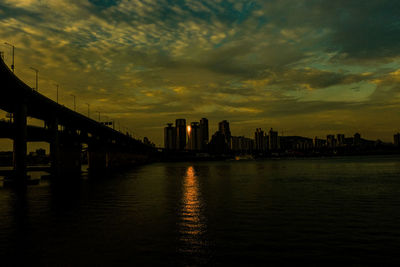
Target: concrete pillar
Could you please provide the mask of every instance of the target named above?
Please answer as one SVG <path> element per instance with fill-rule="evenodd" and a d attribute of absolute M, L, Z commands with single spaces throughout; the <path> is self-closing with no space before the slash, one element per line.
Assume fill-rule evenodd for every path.
<path fill-rule="evenodd" d="M 60 165 L 59 167 L 60 161 L 60 146 L 59 139 L 58 124 L 58 120 L 59 119 L 55 118 L 53 120 L 48 122 L 49 130 L 51 132 L 50 149 L 51 173 L 54 176 L 58 176 L 60 173 Z"/>
<path fill-rule="evenodd" d="M 82 146 L 80 142 L 76 138 L 69 136 L 59 142 L 58 162 L 57 166 L 58 170 L 58 175 L 65 176 L 76 175 L 80 175 L 81 171 L 81 158 Z"/>
<path fill-rule="evenodd" d="M 107 162 L 108 160 L 106 151 L 102 146 L 98 145 L 91 144 L 88 148 L 88 168 L 90 172 L 99 172 L 105 170 L 107 167 Z"/>
<path fill-rule="evenodd" d="M 18 104 L 14 113 L 14 128 L 13 151 L 13 158 L 14 176 L 15 182 L 25 182 L 27 179 L 26 166 L 27 144 L 27 106 L 24 102 L 20 104 Z"/>

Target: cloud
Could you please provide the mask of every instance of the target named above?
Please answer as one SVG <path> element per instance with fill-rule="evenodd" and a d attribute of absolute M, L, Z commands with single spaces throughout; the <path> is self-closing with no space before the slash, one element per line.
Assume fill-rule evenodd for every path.
<path fill-rule="evenodd" d="M 34 79 L 30 66 L 39 68 L 41 92 L 54 99 L 56 83 L 60 84 L 60 101 L 67 106 L 71 105 L 70 93 L 77 95 L 79 110 L 86 111 L 85 103 L 91 103 L 91 108 L 122 120 L 156 139 L 161 139 L 162 132 L 152 133 L 146 129 L 174 120 L 176 115 L 194 118 L 207 116 L 214 121 L 226 119 L 256 128 L 258 123 L 276 122 L 278 128 L 280 119 L 286 128 L 291 122 L 299 127 L 298 119 L 309 119 L 314 116 L 315 130 L 318 124 L 325 128 L 327 118 L 334 124 L 333 113 L 341 114 L 343 128 L 355 123 L 352 117 L 375 116 L 378 107 L 392 114 L 399 103 L 398 74 L 400 54 L 399 7 L 398 1 L 312 1 L 300 0 L 295 3 L 290 0 L 271 1 L 185 0 L 176 1 L 166 0 L 89 0 L 85 1 L 49 0 L 36 1 L 8 0 L 0 4 L 0 38 L 16 45 L 16 74 L 30 85 Z M 10 62 L 9 47 L 2 45 L 0 49 L 6 52 L 6 62 Z M 390 136 L 389 125 L 385 125 L 386 136 Z"/>

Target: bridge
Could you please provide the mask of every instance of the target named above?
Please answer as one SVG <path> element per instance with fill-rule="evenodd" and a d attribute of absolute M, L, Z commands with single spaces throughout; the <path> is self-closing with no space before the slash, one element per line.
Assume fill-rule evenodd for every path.
<path fill-rule="evenodd" d="M 59 104 L 34 90 L 22 81 L 10 70 L 0 56 L 0 109 L 12 114 L 13 120 L 9 122 L 0 121 L 0 138 L 13 139 L 13 173 L 7 180 L 20 184 L 24 184 L 28 181 L 27 170 L 27 142 L 46 142 L 50 144 L 51 175 L 55 177 L 80 174 L 81 170 L 82 146 L 87 145 L 88 161 L 88 167 L 90 172 L 97 172 L 112 168 L 118 168 L 148 161 L 151 155 L 156 149 L 128 135 L 115 130 L 103 124 Z M 44 122 L 44 127 L 27 125 L 28 117 L 35 118 Z"/>

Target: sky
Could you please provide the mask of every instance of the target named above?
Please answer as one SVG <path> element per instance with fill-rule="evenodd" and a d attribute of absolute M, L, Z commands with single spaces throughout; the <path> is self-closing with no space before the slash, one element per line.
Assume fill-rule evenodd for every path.
<path fill-rule="evenodd" d="M 256 128 L 273 128 L 281 134 L 324 138 L 328 134 L 343 133 L 351 137 L 356 131 L 366 138 L 393 141 L 393 134 L 400 130 L 400 0 L 278 0 L 250 1 L 228 0 L 43 0 L 0 0 L 0 48 L 7 64 L 11 65 L 11 48 L 3 42 L 15 45 L 15 74 L 29 85 L 35 87 L 35 73 L 30 67 L 39 69 L 39 91 L 50 98 L 56 100 L 56 84 L 60 85 L 58 102 L 73 109 L 73 95 L 76 96 L 77 111 L 86 115 L 90 104 L 90 116 L 97 120 L 100 111 L 101 120 L 116 120 L 116 128 L 132 132 L 137 138 L 148 137 L 159 146 L 163 146 L 163 127 L 178 118 L 186 118 L 187 122 L 198 121 L 203 117 L 209 118 L 211 135 L 216 129 L 218 121 L 229 120 L 233 135 L 253 137 Z"/>

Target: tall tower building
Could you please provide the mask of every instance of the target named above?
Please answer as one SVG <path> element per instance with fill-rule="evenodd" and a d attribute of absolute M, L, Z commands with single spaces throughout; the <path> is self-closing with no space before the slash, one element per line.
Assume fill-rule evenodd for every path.
<path fill-rule="evenodd" d="M 331 148 L 335 148 L 336 146 L 336 140 L 334 135 L 327 135 L 326 144 L 327 142 L 327 147 Z"/>
<path fill-rule="evenodd" d="M 222 120 L 224 121 L 219 122 L 219 131 L 224 135 L 226 139 L 228 144 L 230 143 L 231 134 L 229 124 L 230 123 L 226 120 Z"/>
<path fill-rule="evenodd" d="M 269 150 L 273 150 L 271 151 L 278 150 L 279 148 L 278 131 L 273 131 L 272 127 L 269 132 Z"/>
<path fill-rule="evenodd" d="M 257 128 L 255 134 L 255 150 L 261 152 L 261 151 L 265 151 L 266 146 L 265 145 L 264 130 L 263 132 L 261 128 Z"/>
<path fill-rule="evenodd" d="M 316 135 L 313 140 L 313 147 L 316 148 L 321 148 L 325 145 L 326 141 L 318 138 Z"/>
<path fill-rule="evenodd" d="M 172 150 L 176 149 L 176 130 L 172 123 L 168 123 L 167 125 L 168 126 L 164 128 L 164 148 L 167 150 Z"/>
<path fill-rule="evenodd" d="M 187 149 L 192 150 L 200 150 L 201 146 L 201 134 L 200 127 L 198 122 L 192 122 L 190 126 L 188 128 L 188 138 Z"/>
<path fill-rule="evenodd" d="M 184 119 L 176 119 L 175 125 L 176 133 L 176 149 L 179 150 L 184 150 L 186 146 L 186 120 Z"/>
<path fill-rule="evenodd" d="M 200 141 L 201 139 L 200 146 L 200 150 L 205 150 L 209 140 L 209 134 L 208 119 L 204 118 L 203 117 L 200 121 Z"/>
<path fill-rule="evenodd" d="M 339 146 L 343 146 L 345 143 L 345 135 L 343 134 L 337 134 L 337 145 Z"/>

